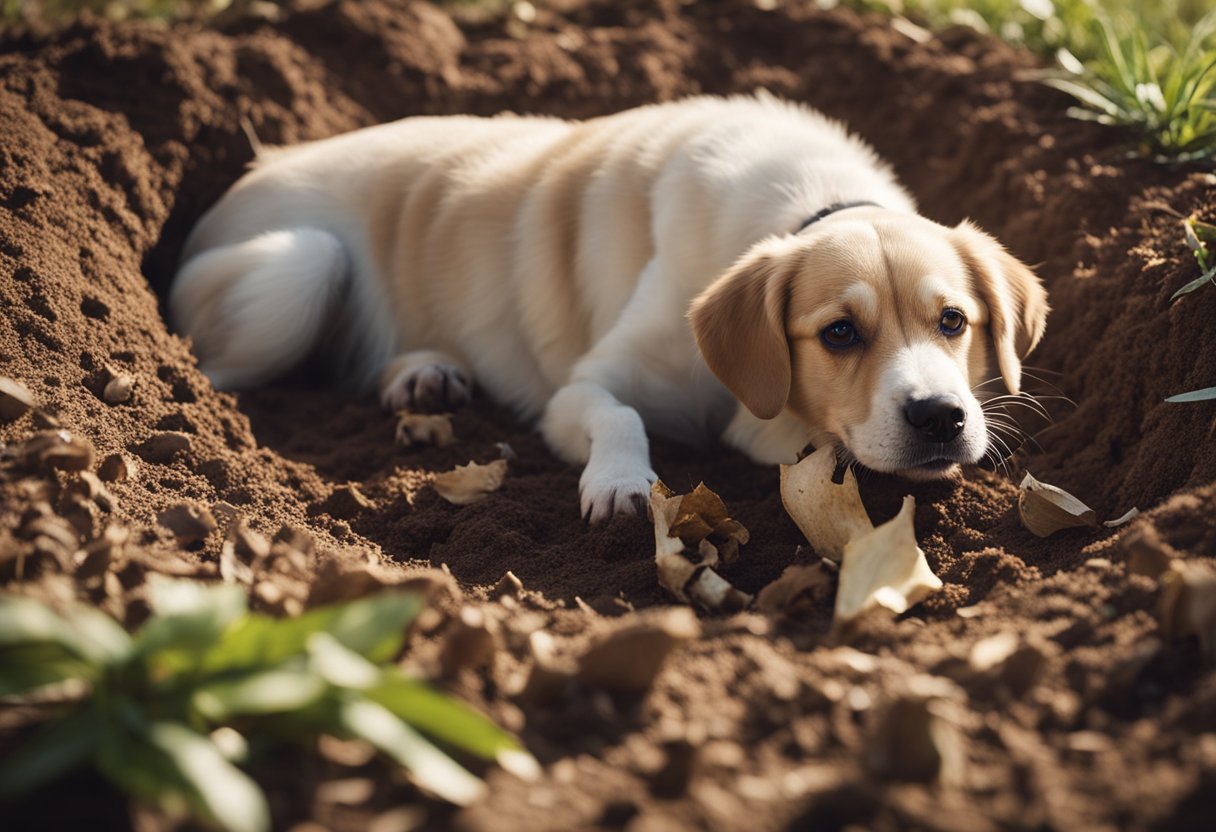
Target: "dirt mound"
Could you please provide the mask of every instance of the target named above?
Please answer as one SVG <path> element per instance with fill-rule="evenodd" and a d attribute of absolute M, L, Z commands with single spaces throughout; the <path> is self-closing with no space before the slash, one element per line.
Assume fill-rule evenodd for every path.
<path fill-rule="evenodd" d="M 1216 177 L 1193 169 L 1154 167 L 1125 157 L 1120 136 L 1067 118 L 1068 100 L 1025 77 L 1030 58 L 964 29 L 913 39 L 882 20 L 794 5 L 769 11 L 747 2 L 591 3 L 563 15 L 540 9 L 534 19 L 456 23 L 428 4 L 350 0 L 292 12 L 278 23 L 238 20 L 217 31 L 84 22 L 50 39 L 10 38 L 0 49 L 0 375 L 21 380 L 42 403 L 41 412 L 0 427 L 0 440 L 15 446 L 39 428 L 61 427 L 90 440 L 100 458 L 122 453 L 139 463 L 136 477 L 112 484 L 113 513 L 89 518 L 82 539 L 116 522 L 151 556 L 212 568 L 222 540 L 214 533 L 186 554 L 155 516 L 185 498 L 236 513 L 269 536 L 286 524 L 316 538 L 320 561 L 382 559 L 414 568 L 446 564 L 467 600 L 577 646 L 636 610 L 671 603 L 656 585 L 650 524 L 630 517 L 586 530 L 577 517 L 577 472 L 556 461 L 528 428 L 481 400 L 454 419 L 458 443 L 445 449 L 409 449 L 393 444 L 394 420 L 370 402 L 292 382 L 241 396 L 214 392 L 157 308 L 189 225 L 237 177 L 252 156 L 242 119 L 267 143 L 292 143 L 406 115 L 510 110 L 581 117 L 693 93 L 733 93 L 764 87 L 845 120 L 891 160 L 930 217 L 949 223 L 971 216 L 1044 275 L 1054 309 L 1034 371 L 1077 405 L 1047 399 L 1055 420 L 1010 462 L 1071 490 L 1109 517 L 1136 505 L 1148 514 L 1128 531 L 1063 533 L 1044 542 L 1020 527 L 1009 472 L 971 471 L 961 482 L 918 488 L 917 534 L 946 589 L 896 622 L 869 622 L 843 648 L 830 634 L 827 602 L 793 623 L 747 615 L 705 620 L 703 637 L 678 655 L 643 700 L 586 691 L 542 705 L 519 704 L 511 695 L 526 656 L 509 643 L 494 670 L 464 674 L 452 687 L 518 731 L 546 766 L 541 783 L 526 785 L 495 771 L 486 803 L 454 815 L 377 773 L 375 798 L 359 810 L 313 802 L 312 784 L 336 770 L 287 759 L 260 770 L 281 826 L 312 817 L 337 828 L 363 828 L 373 812 L 401 801 L 420 803 L 429 826 L 469 828 L 839 828 L 1200 828 L 1214 809 L 1216 683 L 1191 642 L 1167 642 L 1154 620 L 1155 583 L 1125 574 L 1123 537 L 1149 526 L 1190 559 L 1208 558 L 1216 536 L 1213 404 L 1164 405 L 1164 396 L 1216 383 L 1216 356 L 1201 347 L 1216 295 L 1204 290 L 1171 305 L 1168 296 L 1195 274 L 1174 211 L 1216 216 Z M 705 480 L 753 534 L 729 579 L 753 592 L 807 554 L 776 493 L 776 473 L 721 450 L 656 447 L 656 470 L 677 489 Z M 940 703 L 964 763 L 955 777 L 930 785 L 900 782 L 879 759 L 893 744 L 884 715 L 928 697 Z M 65 480 L 0 469 L 0 579 L 17 584 L 11 562 L 37 548 L 23 528 Z M 496 457 L 503 441 L 517 453 L 502 491 L 466 509 L 445 504 L 427 485 L 431 472 Z M 969 650 L 982 637 L 1018 633 L 1036 672 L 995 682 L 967 671 Z M 22 828 L 59 826 L 65 810 L 51 793 L 22 806 Z M 863 489 L 873 515 L 891 517 L 906 486 L 878 478 Z M 515 606 L 488 600 L 488 588 L 513 569 L 527 590 Z M 102 395 L 115 373 L 135 379 L 131 400 L 110 406 Z M 27 590 L 63 577 L 49 560 L 45 572 L 22 576 Z M 433 670 L 434 638 L 419 645 L 418 667 Z M 19 721 L 2 723 L 5 744 L 21 734 Z M 139 620 L 120 595 L 115 611 Z"/>

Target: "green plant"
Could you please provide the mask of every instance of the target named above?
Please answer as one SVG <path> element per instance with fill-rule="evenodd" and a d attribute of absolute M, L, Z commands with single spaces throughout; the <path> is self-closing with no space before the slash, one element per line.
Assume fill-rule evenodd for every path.
<path fill-rule="evenodd" d="M 1216 152 L 1216 47 L 1210 46 L 1216 27 L 1216 12 L 1201 19 L 1180 49 L 1163 42 L 1151 47 L 1142 29 L 1117 26 L 1110 17 L 1100 16 L 1095 20 L 1102 52 L 1085 64 L 1073 66 L 1070 73 L 1047 78 L 1044 82 L 1075 97 L 1084 107 L 1070 109 L 1070 115 L 1110 125 L 1133 128 L 1140 135 L 1144 155 L 1183 160 L 1202 158 Z"/>
<path fill-rule="evenodd" d="M 0 766 L 0 800 L 19 795 L 88 764 L 130 796 L 154 802 L 173 815 L 189 814 L 232 832 L 262 832 L 271 826 L 266 801 L 259 787 L 224 754 L 211 736 L 221 727 L 226 747 L 277 741 L 309 742 L 322 733 L 364 740 L 409 771 L 417 784 L 440 797 L 461 805 L 476 798 L 485 786 L 434 742 L 527 773 L 536 763 L 512 738 L 481 715 L 387 665 L 402 647 L 405 629 L 422 604 L 413 594 L 389 593 L 313 610 L 294 618 L 276 619 L 249 612 L 241 590 L 162 580 L 150 583 L 156 613 L 133 637 L 102 612 L 81 605 L 59 612 L 29 598 L 0 595 L 0 701 L 19 699 L 49 708 L 54 716 Z"/>
<path fill-rule="evenodd" d="M 1200 269 L 1200 276 L 1184 285 L 1171 296 L 1171 302 L 1202 287 L 1203 285 L 1216 282 L 1216 255 L 1208 245 L 1216 245 L 1216 225 L 1199 221 L 1195 214 L 1183 219 L 1186 244 L 1191 250 Z M 1168 397 L 1166 402 L 1181 403 L 1216 399 L 1216 387 L 1210 387 Z"/>
<path fill-rule="evenodd" d="M 1045 82 L 1075 97 L 1080 105 L 1069 111 L 1076 117 L 1131 129 L 1141 153 L 1160 160 L 1192 160 L 1216 154 L 1216 14 L 1207 0 L 843 0 L 850 6 L 918 17 L 934 27 L 961 23 L 1058 60 L 1059 68 L 1040 75 Z"/>

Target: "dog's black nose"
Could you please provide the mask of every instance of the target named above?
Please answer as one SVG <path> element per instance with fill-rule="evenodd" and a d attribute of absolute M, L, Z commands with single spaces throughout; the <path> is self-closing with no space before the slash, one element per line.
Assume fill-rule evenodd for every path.
<path fill-rule="evenodd" d="M 953 395 L 942 395 L 909 402 L 905 408 L 905 416 L 908 422 L 921 433 L 925 440 L 937 443 L 946 443 L 958 437 L 964 427 L 966 415 L 960 399 Z"/>

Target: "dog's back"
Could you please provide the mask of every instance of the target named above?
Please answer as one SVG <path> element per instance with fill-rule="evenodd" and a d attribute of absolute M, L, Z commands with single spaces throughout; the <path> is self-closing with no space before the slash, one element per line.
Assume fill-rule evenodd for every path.
<path fill-rule="evenodd" d="M 911 203 L 868 149 L 814 112 L 766 98 L 701 98 L 643 108 L 579 124 L 541 118 L 414 118 L 267 154 L 201 221 L 191 236 L 169 301 L 174 322 L 193 342 L 203 368 L 219 387 L 247 387 L 265 382 L 296 364 L 328 334 L 329 348 L 351 368 L 355 383 L 366 384 L 395 354 L 422 348 L 441 350 L 464 361 L 493 396 L 530 415 L 538 414 L 578 361 L 617 324 L 649 267 L 656 286 L 645 286 L 645 314 L 665 316 L 677 330 L 653 360 L 674 366 L 671 375 L 690 374 L 697 358 L 682 317 L 689 301 L 752 243 L 799 221 L 798 188 L 815 188 L 815 200 L 831 199 L 835 180 L 881 192 L 896 209 Z"/>

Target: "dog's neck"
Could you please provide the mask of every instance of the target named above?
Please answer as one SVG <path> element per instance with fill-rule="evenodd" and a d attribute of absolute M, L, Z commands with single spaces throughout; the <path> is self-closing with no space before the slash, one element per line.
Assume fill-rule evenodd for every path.
<path fill-rule="evenodd" d="M 800 233 L 816 223 L 835 213 L 857 207 L 882 207 L 879 203 L 869 200 L 856 200 L 854 201 L 844 201 L 832 203 L 811 215 L 802 221 L 794 233 Z"/>

